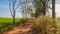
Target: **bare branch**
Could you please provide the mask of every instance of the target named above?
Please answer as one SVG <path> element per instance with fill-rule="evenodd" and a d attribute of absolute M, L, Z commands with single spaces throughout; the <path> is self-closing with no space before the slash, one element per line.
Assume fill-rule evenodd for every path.
<path fill-rule="evenodd" d="M 9 0 L 9 7 L 11 14 L 13 18 L 13 25 L 15 25 L 15 17 L 16 13 L 15 15 L 16 10 L 15 9 L 17 2 L 17 0 Z"/>
<path fill-rule="evenodd" d="M 11 0 L 9 0 L 9 9 L 12 16 L 13 16 L 13 14 L 11 8 Z"/>
<path fill-rule="evenodd" d="M 16 11 L 17 9 L 20 5 L 19 3 L 15 9 Z"/>
<path fill-rule="evenodd" d="M 17 9 L 20 5 L 20 0 L 19 1 L 19 3 L 15 9 L 16 11 Z"/>

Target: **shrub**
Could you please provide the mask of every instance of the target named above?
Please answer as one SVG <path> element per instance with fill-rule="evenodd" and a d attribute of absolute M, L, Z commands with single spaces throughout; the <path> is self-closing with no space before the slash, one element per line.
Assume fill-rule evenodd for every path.
<path fill-rule="evenodd" d="M 40 32 L 40 34 L 44 34 L 42 33 L 46 34 L 44 33 L 50 34 L 51 32 L 50 33 L 51 29 L 49 28 L 53 28 L 53 19 L 51 17 L 47 16 L 40 16 L 34 20 L 33 27 L 34 29 Z"/>
<path fill-rule="evenodd" d="M 19 21 L 15 24 L 18 25 L 22 23 L 24 23 L 28 20 L 30 19 L 28 18 L 21 18 L 20 21 Z"/>

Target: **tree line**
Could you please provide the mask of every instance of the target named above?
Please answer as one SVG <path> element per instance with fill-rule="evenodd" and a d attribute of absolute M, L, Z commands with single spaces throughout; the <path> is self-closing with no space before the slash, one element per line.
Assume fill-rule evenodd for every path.
<path fill-rule="evenodd" d="M 56 17 L 55 17 L 55 0 L 22 0 L 27 2 L 25 2 L 26 4 L 24 5 L 25 7 L 22 7 L 25 8 L 25 9 L 23 9 L 23 12 L 24 10 L 27 10 L 24 12 L 29 11 L 30 14 L 32 10 L 30 7 L 27 6 L 31 2 L 33 5 L 35 9 L 35 16 L 36 18 L 42 14 L 42 15 L 46 15 L 46 11 L 48 11 L 48 8 L 51 8 L 49 7 L 50 3 L 52 4 L 52 16 L 54 20 Z M 21 1 L 21 0 L 9 0 L 9 9 L 10 9 L 11 16 L 13 17 L 13 25 L 15 25 L 15 15 L 16 15 L 16 10 L 20 7 L 20 5 L 24 4 L 24 2 Z M 53 26 L 54 26 L 54 28 L 56 29 L 56 23 L 55 20 L 53 21 Z M 29 10 L 26 9 L 26 8 L 29 8 Z M 54 32 L 56 34 L 56 30 Z M 28 2 L 28 3 L 27 3 Z M 26 5 L 26 6 L 25 6 Z M 30 11 L 29 11 L 30 10 Z"/>

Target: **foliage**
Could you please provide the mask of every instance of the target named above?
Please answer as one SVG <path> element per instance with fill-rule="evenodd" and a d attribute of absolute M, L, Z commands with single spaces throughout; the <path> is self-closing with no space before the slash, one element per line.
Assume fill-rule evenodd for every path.
<path fill-rule="evenodd" d="M 34 29 L 38 31 L 42 34 L 44 33 L 45 34 L 45 33 L 50 34 L 52 34 L 53 30 L 50 29 L 53 28 L 53 21 L 51 17 L 47 16 L 39 16 L 39 17 L 35 19 L 33 25 Z"/>
<path fill-rule="evenodd" d="M 29 18 L 22 18 L 22 19 L 20 19 L 21 20 L 16 23 L 16 25 L 20 24 L 20 23 L 25 23 Z M 20 22 L 20 23 L 19 22 Z"/>
<path fill-rule="evenodd" d="M 34 17 L 35 17 L 35 13 L 31 13 L 31 16 Z"/>
<path fill-rule="evenodd" d="M 20 0 L 21 4 L 21 8 L 20 6 L 22 15 L 23 18 L 29 18 L 29 15 L 31 18 L 31 12 L 33 12 L 33 5 L 32 4 L 33 0 L 23 0 L 23 3 L 22 0 Z"/>
<path fill-rule="evenodd" d="M 36 9 L 35 16 L 36 17 L 40 16 L 41 14 L 46 15 L 46 11 L 48 11 L 49 5 L 50 0 L 35 0 L 35 5 L 34 5 Z"/>

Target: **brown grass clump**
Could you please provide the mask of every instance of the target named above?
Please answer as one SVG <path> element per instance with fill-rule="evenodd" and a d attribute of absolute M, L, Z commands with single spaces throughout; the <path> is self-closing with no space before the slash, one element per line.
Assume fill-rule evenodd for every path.
<path fill-rule="evenodd" d="M 41 33 L 39 34 L 53 34 L 51 32 L 53 28 L 53 19 L 51 17 L 47 16 L 39 16 L 39 17 L 35 19 L 33 24 L 33 28 L 39 32 Z"/>

